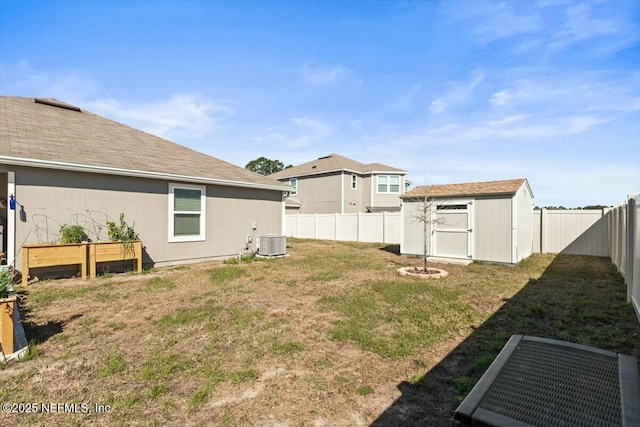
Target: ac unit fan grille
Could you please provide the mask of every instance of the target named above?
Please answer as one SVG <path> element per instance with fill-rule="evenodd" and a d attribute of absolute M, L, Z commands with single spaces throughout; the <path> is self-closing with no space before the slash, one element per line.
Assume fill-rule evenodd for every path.
<path fill-rule="evenodd" d="M 286 236 L 270 235 L 264 235 L 260 237 L 260 241 L 259 254 L 265 256 L 281 256 L 286 254 Z"/>

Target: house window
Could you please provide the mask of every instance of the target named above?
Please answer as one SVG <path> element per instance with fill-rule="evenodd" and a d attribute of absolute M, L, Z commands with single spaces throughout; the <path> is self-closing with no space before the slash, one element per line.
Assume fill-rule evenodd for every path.
<path fill-rule="evenodd" d="M 290 194 L 290 195 L 294 196 L 297 195 L 297 178 L 290 178 L 289 183 L 290 186 L 294 188 L 293 189 Z"/>
<path fill-rule="evenodd" d="M 206 206 L 206 187 L 202 186 L 179 184 L 169 184 L 169 242 L 176 242 L 201 241 L 205 240 Z"/>
<path fill-rule="evenodd" d="M 351 189 L 353 190 L 357 190 L 357 175 L 353 174 L 351 176 Z"/>
<path fill-rule="evenodd" d="M 400 193 L 400 175 L 377 175 L 377 193 Z"/>

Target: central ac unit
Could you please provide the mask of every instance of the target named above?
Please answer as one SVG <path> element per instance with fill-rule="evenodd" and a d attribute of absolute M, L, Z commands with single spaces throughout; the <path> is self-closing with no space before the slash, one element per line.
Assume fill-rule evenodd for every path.
<path fill-rule="evenodd" d="M 268 234 L 260 236 L 259 243 L 259 254 L 265 256 L 281 256 L 286 254 L 286 236 L 281 236 L 273 234 Z"/>

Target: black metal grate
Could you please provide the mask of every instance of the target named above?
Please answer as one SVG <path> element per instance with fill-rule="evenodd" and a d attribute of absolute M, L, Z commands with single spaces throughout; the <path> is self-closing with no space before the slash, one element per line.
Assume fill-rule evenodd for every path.
<path fill-rule="evenodd" d="M 573 348 L 545 343 L 528 341 L 521 341 L 498 376 L 479 403 L 478 407 L 528 424 L 535 425 L 607 427 L 622 425 L 621 404 L 619 385 L 619 371 L 617 358 Z"/>

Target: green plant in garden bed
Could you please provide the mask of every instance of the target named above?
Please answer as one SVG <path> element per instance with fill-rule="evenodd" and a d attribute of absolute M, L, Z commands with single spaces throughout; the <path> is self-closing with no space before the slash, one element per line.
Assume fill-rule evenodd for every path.
<path fill-rule="evenodd" d="M 134 250 L 134 246 L 132 242 L 139 240 L 138 232 L 137 234 L 133 227 L 128 225 L 124 218 L 124 213 L 120 213 L 119 218 L 119 225 L 111 221 L 107 221 L 108 233 L 109 239 L 116 242 L 122 242 L 125 253 L 131 254 Z"/>
<path fill-rule="evenodd" d="M 85 231 L 83 227 L 79 225 L 71 225 L 63 224 L 60 229 L 60 242 L 66 244 L 71 244 L 84 242 L 88 241 L 88 236 Z"/>
<path fill-rule="evenodd" d="M 13 271 L 5 270 L 0 270 L 0 299 L 7 298 L 15 294 L 13 287 L 15 283 L 15 274 Z"/>
<path fill-rule="evenodd" d="M 109 239 L 113 241 L 129 242 L 134 241 L 139 239 L 138 234 L 134 230 L 133 226 L 129 226 L 124 219 L 124 213 L 120 213 L 119 220 L 119 225 L 111 221 L 107 221 L 108 233 Z"/>

